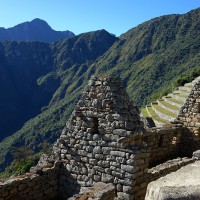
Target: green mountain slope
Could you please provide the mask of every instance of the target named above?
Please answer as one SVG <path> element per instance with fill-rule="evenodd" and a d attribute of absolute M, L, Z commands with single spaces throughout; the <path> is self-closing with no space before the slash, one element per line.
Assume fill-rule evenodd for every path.
<path fill-rule="evenodd" d="M 199 33 L 200 21 L 200 8 L 183 15 L 172 15 L 156 18 L 142 24 L 137 27 L 130 30 L 118 39 L 103 31 L 98 32 L 99 37 L 93 37 L 94 32 L 86 36 L 84 34 L 77 37 L 57 42 L 51 46 L 54 59 L 54 70 L 38 78 L 37 83 L 41 86 L 45 85 L 48 86 L 52 81 L 59 80 L 59 85 L 53 94 L 49 103 L 38 116 L 30 120 L 17 132 L 0 143 L 0 170 L 2 170 L 15 158 L 12 149 L 18 148 L 24 146 L 34 152 L 38 152 L 46 148 L 53 143 L 64 126 L 66 121 L 73 109 L 74 105 L 87 81 L 92 74 L 101 75 L 116 75 L 121 77 L 127 85 L 127 90 L 131 98 L 139 106 L 144 105 L 149 101 L 155 93 L 164 90 L 169 90 L 173 81 L 180 75 L 191 71 L 191 69 L 200 68 L 200 37 Z M 107 39 L 101 41 L 105 34 Z M 99 54 L 99 48 L 103 49 Z"/>
<path fill-rule="evenodd" d="M 22 127 L 25 122 L 32 117 L 40 113 L 41 107 L 47 105 L 51 98 L 52 93 L 54 93 L 56 87 L 59 83 L 55 83 L 49 87 L 42 86 L 42 87 L 37 84 L 37 79 L 42 76 L 50 72 L 54 69 L 54 63 L 52 51 L 48 44 L 43 43 L 39 42 L 11 42 L 7 41 L 7 42 L 0 43 L 0 92 L 1 96 L 0 101 L 0 141 L 7 136 L 11 134 L 17 130 Z"/>
<path fill-rule="evenodd" d="M 15 158 L 15 151 L 17 151 L 16 147 L 18 148 L 22 146 L 32 150 L 35 152 L 48 148 L 48 146 L 54 142 L 66 122 L 66 119 L 72 111 L 72 106 L 76 100 L 80 92 L 78 91 L 71 91 L 76 87 L 81 86 L 83 81 L 80 76 L 87 70 L 89 65 L 106 51 L 118 39 L 104 30 L 97 31 L 82 34 L 73 38 L 65 39 L 50 45 L 51 53 L 46 55 L 52 55 L 53 63 L 53 68 L 47 73 L 33 81 L 33 84 L 40 88 L 49 88 L 49 90 L 55 89 L 51 93 L 51 97 L 46 105 L 41 106 L 40 108 L 43 112 L 36 117 L 30 120 L 17 132 L 0 143 L 0 161 L 2 168 L 0 166 L 0 171 Z M 38 93 L 37 99 L 41 99 L 40 93 Z M 32 92 L 31 87 L 27 87 L 31 94 Z M 21 98 L 26 98 L 26 95 L 21 95 Z M 30 57 L 28 62 L 33 62 Z M 12 90 L 16 90 L 14 84 Z M 25 81 L 22 76 L 20 80 Z M 11 111 L 8 115 L 12 115 Z"/>
<path fill-rule="evenodd" d="M 94 64 L 98 67 L 97 74 L 120 74 L 127 84 L 127 89 L 130 96 L 138 106 L 145 105 L 151 98 L 152 94 L 159 91 L 170 87 L 173 80 L 182 73 L 188 71 L 193 68 L 199 68 L 200 58 L 200 19 L 200 8 L 184 15 L 173 15 L 160 17 L 149 21 L 130 30 L 121 36 L 120 40 L 113 45 L 100 60 Z"/>

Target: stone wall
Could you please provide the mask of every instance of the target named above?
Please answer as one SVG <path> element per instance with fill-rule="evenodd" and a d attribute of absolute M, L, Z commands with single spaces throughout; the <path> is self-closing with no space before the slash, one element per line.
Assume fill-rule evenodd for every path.
<path fill-rule="evenodd" d="M 51 162 L 42 166 L 38 165 L 30 170 L 33 172 L 27 173 L 24 175 L 13 177 L 6 180 L 0 180 L 0 200 L 37 200 L 50 200 L 57 196 L 58 196 L 58 186 L 59 162 L 54 163 L 54 164 Z"/>
<path fill-rule="evenodd" d="M 146 181 L 149 183 L 153 181 L 158 179 L 159 178 L 171 173 L 172 172 L 176 171 L 182 167 L 188 164 L 192 163 L 196 161 L 196 159 L 192 158 L 188 158 L 186 157 L 182 158 L 178 157 L 178 158 L 170 160 L 167 161 L 154 167 L 148 169 L 148 173 Z"/>
<path fill-rule="evenodd" d="M 191 155 L 194 150 L 200 149 L 200 79 L 193 87 L 184 105 L 181 109 L 177 119 L 177 123 L 181 123 L 183 125 L 184 129 L 182 132 L 182 136 L 181 141 L 182 141 L 181 145 L 182 149 L 181 150 L 182 154 L 184 154 Z"/>
<path fill-rule="evenodd" d="M 54 153 L 56 158 L 60 159 L 63 165 L 60 177 L 60 191 L 63 197 L 69 197 L 76 193 L 79 193 L 82 188 L 91 186 L 95 183 L 100 181 L 104 183 L 112 183 L 116 189 L 118 199 L 138 199 L 145 194 L 146 186 L 143 175 L 147 172 L 150 152 L 143 142 L 141 135 L 146 134 L 139 116 L 138 108 L 133 106 L 129 99 L 121 82 L 118 78 L 102 77 L 101 78 L 93 77 L 89 82 L 71 117 L 62 133 L 60 138 L 54 146 Z"/>
<path fill-rule="evenodd" d="M 178 117 L 178 121 L 183 124 L 184 127 L 186 127 L 194 133 L 194 135 L 192 136 L 196 137 L 196 139 L 200 140 L 200 79 L 193 87 L 185 103 L 181 109 L 179 114 Z"/>
<path fill-rule="evenodd" d="M 168 125 L 168 126 L 160 128 L 153 128 L 147 129 L 147 134 L 143 135 L 143 140 L 150 149 L 149 167 L 154 166 L 159 163 L 164 162 L 167 160 L 178 157 L 179 155 L 180 144 L 181 134 L 181 128 L 173 125 Z"/>

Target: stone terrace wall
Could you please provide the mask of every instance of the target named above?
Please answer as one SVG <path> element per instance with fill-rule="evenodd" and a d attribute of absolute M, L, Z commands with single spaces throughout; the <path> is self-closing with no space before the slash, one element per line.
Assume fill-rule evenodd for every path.
<path fill-rule="evenodd" d="M 48 166 L 43 166 L 43 168 L 38 165 L 37 167 L 31 169 L 35 172 L 31 173 L 27 173 L 27 174 L 10 178 L 4 181 L 0 179 L 0 200 L 50 200 L 57 196 L 58 196 L 58 180 L 59 168 L 59 164 L 58 162 L 53 165 L 52 167 L 52 163 L 49 163 Z M 34 170 L 37 169 L 36 171 Z"/>
<path fill-rule="evenodd" d="M 177 119 L 177 122 L 182 124 L 185 128 L 183 132 L 182 133 L 182 137 L 181 141 L 182 141 L 181 145 L 182 149 L 181 150 L 183 154 L 186 154 L 191 155 L 194 150 L 200 149 L 200 79 L 194 86 L 189 95 L 183 107 L 182 107 Z"/>
<path fill-rule="evenodd" d="M 60 192 L 63 197 L 67 197 L 79 192 L 82 188 L 92 186 L 95 182 L 112 183 L 116 189 L 118 199 L 142 199 L 146 191 L 146 186 L 144 174 L 146 174 L 148 169 L 148 160 L 150 153 L 148 148 L 144 146 L 141 135 L 145 133 L 142 122 L 140 120 L 138 109 L 132 105 L 119 79 L 107 77 L 100 77 L 102 78 L 93 77 L 89 82 L 71 117 L 57 142 L 54 147 L 54 153 L 56 157 L 60 159 L 63 165 L 60 177 Z"/>

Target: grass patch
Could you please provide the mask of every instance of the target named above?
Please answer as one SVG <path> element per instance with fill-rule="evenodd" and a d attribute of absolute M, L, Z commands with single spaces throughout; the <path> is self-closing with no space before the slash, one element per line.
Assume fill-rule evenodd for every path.
<path fill-rule="evenodd" d="M 177 115 L 171 112 L 164 109 L 158 105 L 155 105 L 154 103 L 154 108 L 160 112 L 164 114 L 168 115 L 172 117 L 176 117 Z"/>
<path fill-rule="evenodd" d="M 154 111 L 151 106 L 147 106 L 147 108 L 152 118 L 159 122 L 168 124 L 170 122 L 167 120 L 165 120 L 159 117 Z"/>
<path fill-rule="evenodd" d="M 179 110 L 179 108 L 171 104 L 166 102 L 167 101 L 161 100 L 159 100 L 160 103 L 169 108 L 175 110 Z"/>
<path fill-rule="evenodd" d="M 184 101 L 180 100 L 170 97 L 166 97 L 168 100 L 178 104 L 183 105 L 184 103 Z"/>
<path fill-rule="evenodd" d="M 150 116 L 147 111 L 146 108 L 141 108 L 141 113 L 142 113 L 144 117 L 150 117 Z"/>

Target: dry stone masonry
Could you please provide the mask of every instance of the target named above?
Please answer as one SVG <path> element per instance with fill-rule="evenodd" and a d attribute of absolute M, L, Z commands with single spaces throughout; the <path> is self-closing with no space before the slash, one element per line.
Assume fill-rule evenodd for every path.
<path fill-rule="evenodd" d="M 194 133 L 198 140 L 200 139 L 200 78 L 199 81 L 197 81 L 190 93 L 183 107 L 181 108 L 180 113 L 178 117 L 178 120 L 183 123 L 183 125 L 189 129 Z"/>
<path fill-rule="evenodd" d="M 181 143 L 182 148 L 182 152 L 185 154 L 192 154 L 192 152 L 198 149 L 200 149 L 200 78 L 196 83 L 193 87 L 184 105 L 181 109 L 177 119 L 179 124 L 180 123 L 181 123 L 185 129 L 182 132 L 182 145 Z"/>
<path fill-rule="evenodd" d="M 198 81 L 193 88 L 180 113 L 177 121 L 172 124 L 158 128 L 144 128 L 144 124 L 140 118 L 138 108 L 131 103 L 120 79 L 108 77 L 93 77 L 91 78 L 64 129 L 60 137 L 55 144 L 53 148 L 53 152 L 51 156 L 45 155 L 42 156 L 37 166 L 31 168 L 30 172 L 22 176 L 14 177 L 7 180 L 0 180 L 0 200 L 27 200 L 25 199 L 40 200 L 53 199 L 56 197 L 72 200 L 86 200 L 144 200 L 148 183 L 161 177 L 199 159 L 200 151 L 195 151 L 193 158 L 176 158 L 180 155 L 192 155 L 192 152 L 200 148 L 199 131 L 200 100 L 199 96 L 200 88 L 200 82 Z"/>
<path fill-rule="evenodd" d="M 79 192 L 81 188 L 92 186 L 95 182 L 112 183 L 115 185 L 118 199 L 134 199 L 134 196 L 139 198 L 146 186 L 142 180 L 143 174 L 147 172 L 148 166 L 149 149 L 142 143 L 141 135 L 145 133 L 142 122 L 140 120 L 138 108 L 132 105 L 122 85 L 122 83 L 118 78 L 102 77 L 93 77 L 89 82 L 85 89 L 80 100 L 77 105 L 60 138 L 54 146 L 54 151 L 56 158 L 60 159 L 63 164 L 60 180 L 60 188 L 62 196 L 72 195 Z M 66 192 L 66 188 L 69 188 L 70 194 Z"/>
<path fill-rule="evenodd" d="M 7 180 L 0 180 L 0 200 L 37 200 L 35 199 L 48 200 L 52 199 L 57 196 L 58 196 L 58 189 L 59 165 L 60 165 L 59 161 L 55 162 L 54 161 L 51 157 L 47 155 L 43 155 L 40 160 L 37 166 L 32 168 L 30 173 L 27 173 L 23 175 L 15 177 L 13 177 Z"/>

